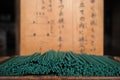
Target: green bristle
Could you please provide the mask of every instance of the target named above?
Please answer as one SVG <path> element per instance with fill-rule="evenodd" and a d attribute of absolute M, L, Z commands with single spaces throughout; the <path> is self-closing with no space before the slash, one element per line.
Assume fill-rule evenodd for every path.
<path fill-rule="evenodd" d="M 65 52 L 59 51 L 57 52 L 53 50 L 49 50 L 51 51 L 45 52 L 44 54 L 36 53 L 32 54 L 34 55 L 27 56 L 23 56 L 15 57 L 11 59 L 4 63 L 0 64 L 0 76 L 14 76 L 31 75 L 46 75 L 63 76 L 120 76 L 120 63 L 113 60 L 107 57 L 103 56 L 99 56 L 83 54 L 76 54 L 72 52 Z"/>

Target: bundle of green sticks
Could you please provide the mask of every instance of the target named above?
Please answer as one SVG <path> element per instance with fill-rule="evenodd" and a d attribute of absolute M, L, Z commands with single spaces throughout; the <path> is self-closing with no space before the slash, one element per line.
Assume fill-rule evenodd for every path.
<path fill-rule="evenodd" d="M 83 54 L 76 54 L 72 52 L 62 52 L 58 51 L 58 52 L 51 50 L 47 52 L 45 52 L 44 54 L 36 53 L 32 54 L 34 55 L 26 56 L 21 56 L 15 57 L 1 64 L 0 65 L 0 76 L 16 76 L 33 75 L 43 75 L 60 76 L 120 76 L 120 63 L 109 58 L 105 56 L 99 56 Z"/>

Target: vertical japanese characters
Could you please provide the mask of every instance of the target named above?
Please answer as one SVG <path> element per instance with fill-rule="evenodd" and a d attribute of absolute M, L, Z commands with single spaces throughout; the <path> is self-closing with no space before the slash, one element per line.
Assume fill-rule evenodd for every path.
<path fill-rule="evenodd" d="M 78 24 L 79 28 L 79 32 L 78 30 L 79 34 L 78 38 L 80 39 L 78 39 L 79 43 L 80 53 L 85 53 L 85 46 L 87 43 L 87 38 L 85 36 L 85 30 L 87 26 L 86 25 L 86 21 L 85 23 L 86 17 L 85 16 L 86 10 L 85 9 L 86 5 L 84 1 L 86 0 L 80 0 L 79 7 L 79 17 L 80 15 L 79 20 L 79 26 Z"/>
<path fill-rule="evenodd" d="M 59 0 L 59 5 L 58 6 L 59 12 L 58 16 L 59 16 L 58 22 L 59 34 L 59 40 L 58 38 L 59 42 L 59 43 L 58 47 L 59 45 L 59 50 L 61 50 L 62 44 L 63 39 L 62 36 L 63 35 L 65 34 L 62 34 L 62 30 L 64 27 L 64 11 L 63 13 L 64 6 L 63 1 L 65 0 Z"/>
<path fill-rule="evenodd" d="M 90 17 L 91 21 L 90 19 L 91 32 L 91 43 L 90 41 L 91 46 L 90 50 L 91 52 L 95 52 L 96 50 L 96 46 L 95 48 L 96 44 L 96 39 L 95 32 L 96 34 L 95 29 L 96 26 L 97 28 L 96 24 L 97 26 L 97 22 L 96 18 L 97 14 L 96 13 L 95 6 L 96 0 L 90 0 L 91 5 L 90 10 L 91 10 Z"/>
<path fill-rule="evenodd" d="M 99 55 L 103 54 L 103 29 L 103 23 L 102 21 L 103 17 L 102 12 L 103 4 L 103 0 L 21 0 L 21 18 L 21 29 L 20 34 L 21 32 L 21 48 L 22 54 L 31 53 L 38 51 L 39 52 L 45 52 L 52 49 L 58 51 L 72 51 L 76 53 L 83 53 L 94 54 L 98 53 L 98 55 L 101 54 Z"/>

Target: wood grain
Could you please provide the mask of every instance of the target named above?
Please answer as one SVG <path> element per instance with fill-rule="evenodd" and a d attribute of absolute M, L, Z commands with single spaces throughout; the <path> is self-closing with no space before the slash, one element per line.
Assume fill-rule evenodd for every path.
<path fill-rule="evenodd" d="M 54 76 L 0 76 L 0 80 L 119 80 L 120 78 L 120 77 L 80 77 L 70 76 L 72 77 L 68 76 L 70 77 L 66 76 L 64 77 L 60 76 L 62 77 Z"/>
<path fill-rule="evenodd" d="M 93 3 L 89 1 L 94 1 L 94 0 L 63 0 L 62 4 L 61 2 L 60 4 L 60 0 L 48 0 L 48 1 L 44 0 L 20 0 L 20 31 L 17 32 L 20 32 L 20 55 L 29 55 L 34 53 L 35 52 L 41 52 L 43 53 L 47 51 L 52 49 L 58 51 L 72 51 L 76 53 L 85 53 L 99 55 L 103 55 L 103 0 L 95 0 Z M 50 3 L 49 1 L 52 1 L 51 3 L 52 7 L 52 9 L 48 7 Z M 83 21 L 85 26 L 80 27 L 81 21 L 82 23 Z M 84 11 L 83 15 L 79 12 L 83 9 Z M 63 18 L 63 20 L 59 21 L 59 20 Z M 93 19 L 91 16 L 91 15 L 94 17 Z M 60 15 L 61 12 L 61 17 Z M 91 14 L 93 13 L 94 15 Z"/>

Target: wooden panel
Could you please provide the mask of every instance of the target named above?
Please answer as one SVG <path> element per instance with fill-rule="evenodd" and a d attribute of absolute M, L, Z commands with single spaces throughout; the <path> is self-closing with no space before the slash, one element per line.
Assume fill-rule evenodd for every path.
<path fill-rule="evenodd" d="M 21 7 L 20 10 L 21 13 L 20 18 L 20 55 L 27 55 L 31 54 L 35 52 L 44 52 L 52 49 L 58 51 L 72 51 L 78 53 L 85 53 L 99 55 L 103 55 L 103 0 L 20 0 Z"/>

